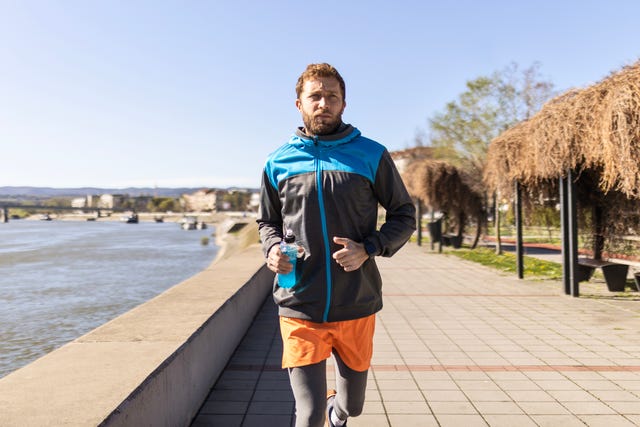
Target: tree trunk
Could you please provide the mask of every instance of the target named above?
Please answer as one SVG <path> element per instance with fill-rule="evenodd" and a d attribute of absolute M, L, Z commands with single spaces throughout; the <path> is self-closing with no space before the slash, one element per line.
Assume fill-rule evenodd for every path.
<path fill-rule="evenodd" d="M 417 245 L 420 246 L 422 245 L 422 202 L 420 199 L 416 199 L 416 216 L 417 238 Z"/>
<path fill-rule="evenodd" d="M 604 248 L 604 227 L 602 207 L 600 206 L 593 206 L 593 228 L 594 232 L 593 237 L 593 245 L 594 259 L 602 259 L 602 255 Z"/>
<path fill-rule="evenodd" d="M 474 238 L 474 240 L 472 244 L 471 249 L 475 249 L 477 247 L 480 237 L 481 237 L 483 221 L 482 223 L 483 214 L 481 212 L 477 217 L 477 225 L 476 234 Z"/>
<path fill-rule="evenodd" d="M 500 212 L 497 193 L 495 193 L 493 197 L 494 197 L 494 212 L 495 232 L 496 236 L 495 249 L 495 253 L 500 256 L 502 253 L 501 237 L 500 230 Z"/>

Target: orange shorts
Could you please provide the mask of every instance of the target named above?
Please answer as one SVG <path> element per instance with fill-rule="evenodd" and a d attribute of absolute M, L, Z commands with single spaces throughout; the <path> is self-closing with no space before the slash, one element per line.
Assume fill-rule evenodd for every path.
<path fill-rule="evenodd" d="M 373 351 L 373 338 L 375 327 L 375 314 L 367 317 L 353 320 L 320 323 L 294 318 L 280 316 L 280 326 L 283 343 L 283 350 L 282 367 L 287 368 L 305 366 L 317 363 L 329 358 L 334 348 L 348 368 L 359 372 L 363 372 L 369 369 Z"/>

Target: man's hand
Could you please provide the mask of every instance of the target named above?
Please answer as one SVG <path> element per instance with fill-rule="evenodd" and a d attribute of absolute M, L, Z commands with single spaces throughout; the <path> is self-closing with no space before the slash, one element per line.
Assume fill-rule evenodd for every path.
<path fill-rule="evenodd" d="M 280 245 L 276 244 L 277 245 L 272 246 L 268 254 L 267 261 L 267 265 L 270 270 L 276 273 L 281 274 L 286 274 L 292 271 L 293 267 L 292 263 L 287 255 L 283 254 L 280 249 Z"/>
<path fill-rule="evenodd" d="M 347 238 L 341 237 L 333 237 L 334 243 L 344 246 L 333 254 L 333 257 L 342 268 L 347 272 L 358 270 L 369 257 L 362 243 L 359 243 Z"/>

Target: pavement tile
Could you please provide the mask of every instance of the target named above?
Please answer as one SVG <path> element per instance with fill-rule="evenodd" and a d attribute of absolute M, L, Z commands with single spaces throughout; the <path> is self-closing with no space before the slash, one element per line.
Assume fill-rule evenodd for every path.
<path fill-rule="evenodd" d="M 479 413 L 475 406 L 471 402 L 467 401 L 461 401 L 457 402 L 447 401 L 442 402 L 440 401 L 430 401 L 429 405 L 431 409 L 434 414 L 477 414 Z"/>
<path fill-rule="evenodd" d="M 454 371 L 456 370 L 448 372 L 450 377 L 456 380 L 491 380 L 488 374 L 484 372 L 478 371 Z"/>
<path fill-rule="evenodd" d="M 222 414 L 226 415 L 237 414 L 245 414 L 249 405 L 249 401 L 234 402 L 206 401 L 200 410 L 200 414 Z"/>
<path fill-rule="evenodd" d="M 363 414 L 359 416 L 349 419 L 348 424 L 349 427 L 391 427 L 387 419 L 386 415 L 384 416 L 367 414 Z M 397 426 L 401 426 L 398 423 Z M 266 425 L 263 427 L 267 427 Z"/>
<path fill-rule="evenodd" d="M 478 412 L 484 415 L 489 414 L 524 414 L 524 412 L 518 405 L 513 402 L 508 402 L 500 401 L 502 402 L 486 401 L 472 401 L 473 405 L 477 408 Z"/>
<path fill-rule="evenodd" d="M 541 402 L 556 401 L 547 391 L 539 390 L 524 390 L 526 391 L 518 390 L 514 390 L 506 392 L 512 400 L 516 402 Z"/>
<path fill-rule="evenodd" d="M 481 427 L 488 426 L 487 422 L 479 415 L 448 415 L 436 415 L 436 418 L 440 426 L 441 427 L 458 427 L 462 426 L 467 427 Z"/>
<path fill-rule="evenodd" d="M 640 415 L 626 415 L 625 417 L 631 421 L 635 426 L 640 426 Z"/>
<path fill-rule="evenodd" d="M 411 380 L 379 380 L 376 382 L 378 387 L 381 391 L 394 390 L 406 390 L 410 391 L 414 390 L 417 391 L 418 387 L 415 381 Z"/>
<path fill-rule="evenodd" d="M 430 415 L 415 415 L 407 414 L 403 415 L 399 414 L 390 414 L 389 417 L 391 427 L 438 427 L 439 425 L 434 416 Z M 374 425 L 361 425 L 364 427 L 374 427 Z M 351 421 L 349 421 L 349 427 L 351 427 Z M 355 424 L 354 427 L 358 427 Z"/>
<path fill-rule="evenodd" d="M 623 401 L 638 402 L 638 396 L 628 391 L 622 390 L 591 390 L 590 388 L 590 393 L 599 399 L 605 401 Z M 640 405 L 640 401 L 638 404 Z"/>
<path fill-rule="evenodd" d="M 282 415 L 291 415 L 295 408 L 294 401 L 286 402 L 276 402 L 256 401 L 252 401 L 247 411 L 247 414 L 251 414 Z"/>
<path fill-rule="evenodd" d="M 573 415 L 531 415 L 531 417 L 536 424 L 541 427 L 586 427 L 582 420 L 578 417 Z"/>
<path fill-rule="evenodd" d="M 612 381 L 603 379 L 599 380 L 588 380 L 574 379 L 573 382 L 580 388 L 589 390 L 592 392 L 596 390 L 608 390 L 606 391 L 615 390 L 621 390 L 621 387 Z"/>
<path fill-rule="evenodd" d="M 606 404 L 619 414 L 628 415 L 640 415 L 640 405 L 637 400 L 633 401 L 626 401 L 622 402 L 612 401 L 607 401 Z"/>
<path fill-rule="evenodd" d="M 561 402 L 593 402 L 599 400 L 594 396 L 586 391 L 580 390 L 573 390 L 569 391 L 565 390 L 548 390 L 547 392 L 557 400 Z"/>
<path fill-rule="evenodd" d="M 293 395 L 291 390 L 258 390 L 254 393 L 253 400 L 256 401 L 279 402 L 284 402 L 293 401 Z"/>
<path fill-rule="evenodd" d="M 538 389 L 550 391 L 562 390 L 567 391 L 578 391 L 583 389 L 579 385 L 572 381 L 568 380 L 537 380 L 536 382 Z"/>
<path fill-rule="evenodd" d="M 417 402 L 409 401 L 411 402 L 401 401 L 384 401 L 384 408 L 387 414 L 432 414 L 431 410 L 425 401 Z"/>
<path fill-rule="evenodd" d="M 423 394 L 418 390 L 380 390 L 383 402 L 421 402 L 425 400 Z"/>
<path fill-rule="evenodd" d="M 191 427 L 242 427 L 242 422 L 244 418 L 244 414 L 234 415 L 220 415 L 218 414 L 214 415 L 200 414 L 192 421 Z"/>
<path fill-rule="evenodd" d="M 514 415 L 510 414 L 506 415 L 496 414 L 484 414 L 484 418 L 491 427 L 512 427 L 516 426 L 521 427 L 535 427 L 538 425 L 527 415 Z"/>
<path fill-rule="evenodd" d="M 287 427 L 291 425 L 292 421 L 292 415 L 261 415 L 247 414 L 241 427 L 251 427 L 280 426 Z"/>
<path fill-rule="evenodd" d="M 459 380 L 455 383 L 462 391 L 471 390 L 488 390 L 497 391 L 501 390 L 500 386 L 494 382 L 489 380 Z"/>
<path fill-rule="evenodd" d="M 542 402 L 526 402 L 520 401 L 516 403 L 521 407 L 524 412 L 531 415 L 552 415 L 569 414 L 568 409 L 558 402 L 554 401 Z"/>
<path fill-rule="evenodd" d="M 246 402 L 250 400 L 253 394 L 253 389 L 248 389 L 246 390 L 213 390 L 206 400 L 215 402 L 236 401 Z"/>
<path fill-rule="evenodd" d="M 619 415 L 581 415 L 579 419 L 583 420 L 586 425 L 590 427 L 633 427 L 638 425 L 633 421 L 629 419 Z"/>
<path fill-rule="evenodd" d="M 463 392 L 456 390 L 424 390 L 423 392 L 428 402 L 464 402 L 469 401 L 467 397 Z"/>
<path fill-rule="evenodd" d="M 428 249 L 409 245 L 391 259 L 381 258 L 379 262 L 384 283 L 384 308 L 378 315 L 378 326 L 374 339 L 374 353 L 363 414 L 348 421 L 350 427 L 465 426 L 608 426 L 640 425 L 640 369 L 640 306 L 637 302 L 612 299 L 602 280 L 580 283 L 584 299 L 564 296 L 560 282 L 524 280 L 449 256 L 431 253 Z M 291 427 L 294 404 L 286 371 L 271 369 L 280 363 L 282 345 L 277 330 L 277 312 L 268 297 L 262 310 L 232 359 L 194 420 L 193 426 L 241 426 L 258 426 Z M 330 359 L 327 366 L 328 384 L 334 384 L 335 363 Z"/>
<path fill-rule="evenodd" d="M 539 390 L 542 388 L 535 382 L 528 379 L 526 380 L 496 380 L 496 385 L 502 389 L 506 391 L 515 390 Z"/>
<path fill-rule="evenodd" d="M 385 407 L 381 401 L 374 401 L 368 400 L 368 395 L 366 400 L 365 401 L 363 409 L 363 414 L 385 414 Z"/>
<path fill-rule="evenodd" d="M 270 390 L 287 391 L 291 391 L 290 383 L 288 379 L 282 380 L 265 380 L 261 379 L 258 383 L 256 387 L 257 390 Z"/>
<path fill-rule="evenodd" d="M 458 390 L 461 388 L 459 383 L 449 379 L 416 379 L 416 382 L 420 390 Z"/>
<path fill-rule="evenodd" d="M 464 392 L 471 401 L 485 402 L 489 401 L 494 402 L 508 402 L 512 401 L 508 394 L 501 390 L 465 390 Z"/>

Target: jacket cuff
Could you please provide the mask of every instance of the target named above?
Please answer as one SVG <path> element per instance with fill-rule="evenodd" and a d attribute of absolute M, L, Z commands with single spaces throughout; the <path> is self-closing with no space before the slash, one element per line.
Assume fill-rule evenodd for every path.
<path fill-rule="evenodd" d="M 370 258 L 374 258 L 375 256 L 379 255 L 380 252 L 377 247 L 372 240 L 373 239 L 365 238 L 363 242 L 365 250 L 369 257 Z"/>

